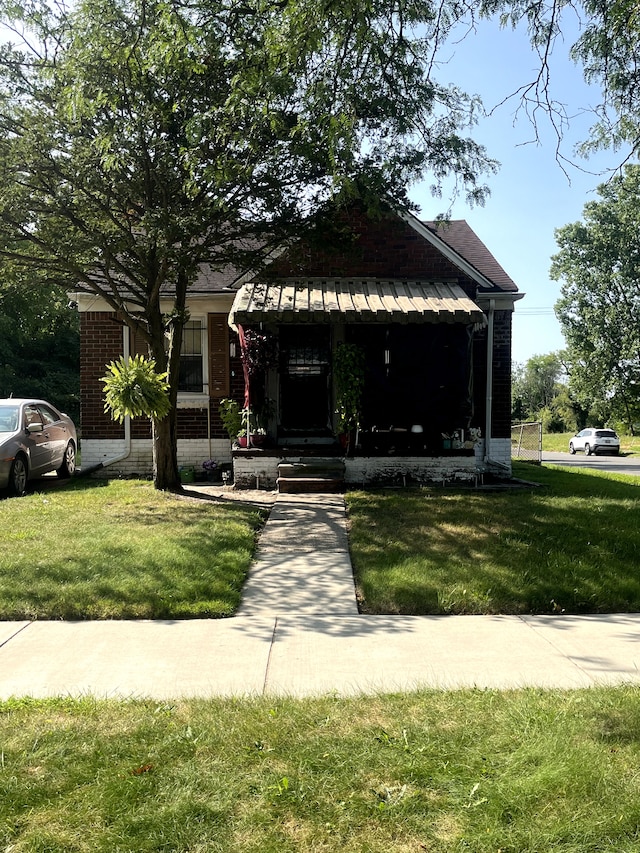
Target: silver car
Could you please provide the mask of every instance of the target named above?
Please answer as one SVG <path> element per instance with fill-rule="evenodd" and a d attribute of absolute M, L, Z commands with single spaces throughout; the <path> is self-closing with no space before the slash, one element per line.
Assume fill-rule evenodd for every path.
<path fill-rule="evenodd" d="M 75 473 L 76 465 L 77 438 L 76 429 L 72 420 L 49 403 L 41 400 L 10 398 L 0 400 L 0 489 L 8 489 L 11 494 L 20 496 L 25 494 L 28 480 L 54 471 L 61 477 L 71 477 Z"/>
<path fill-rule="evenodd" d="M 620 447 L 620 441 L 616 432 L 612 429 L 600 428 L 587 428 L 576 434 L 569 442 L 569 452 L 574 455 L 576 451 L 583 450 L 586 455 L 596 454 L 599 452 L 607 452 L 618 455 Z"/>

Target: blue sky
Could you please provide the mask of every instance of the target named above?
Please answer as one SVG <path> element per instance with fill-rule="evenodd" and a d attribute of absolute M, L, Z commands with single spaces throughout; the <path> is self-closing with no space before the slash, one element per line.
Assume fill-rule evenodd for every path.
<path fill-rule="evenodd" d="M 553 229 L 581 219 L 584 203 L 597 197 L 595 189 L 625 157 L 619 152 L 604 152 L 585 160 L 572 155 L 575 144 L 585 139 L 592 120 L 579 110 L 598 104 L 598 93 L 584 85 L 581 70 L 567 58 L 569 46 L 575 39 L 575 34 L 554 52 L 552 92 L 555 98 L 567 104 L 568 112 L 575 116 L 562 144 L 562 152 L 580 167 L 565 166 L 568 178 L 556 160 L 555 139 L 547 119 L 540 116 L 541 144 L 531 143 L 535 133 L 525 114 L 513 120 L 518 101 L 514 99 L 483 119 L 472 135 L 486 146 L 489 154 L 502 163 L 498 175 L 486 177 L 492 193 L 484 207 L 470 208 L 463 199 L 455 202 L 451 210 L 451 218 L 466 220 L 526 296 L 516 304 L 513 340 L 513 360 L 524 364 L 531 356 L 559 350 L 566 345 L 552 308 L 559 296 L 560 283 L 549 279 L 550 258 L 557 250 Z M 441 79 L 453 81 L 467 91 L 480 94 L 487 108 L 493 107 L 521 85 L 531 80 L 536 68 L 536 58 L 529 45 L 525 32 L 499 29 L 497 23 L 489 23 L 450 50 L 451 59 L 441 72 Z M 427 181 L 411 189 L 411 198 L 420 205 L 421 218 L 430 219 L 446 208 L 445 199 L 433 199 Z"/>

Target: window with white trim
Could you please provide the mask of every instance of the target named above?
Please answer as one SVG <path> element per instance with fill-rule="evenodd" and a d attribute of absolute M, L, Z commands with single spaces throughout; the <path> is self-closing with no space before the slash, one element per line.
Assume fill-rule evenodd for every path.
<path fill-rule="evenodd" d="M 178 389 L 180 393 L 193 394 L 204 394 L 208 384 L 206 350 L 206 322 L 201 318 L 192 318 L 184 324 L 180 359 L 179 382 Z"/>

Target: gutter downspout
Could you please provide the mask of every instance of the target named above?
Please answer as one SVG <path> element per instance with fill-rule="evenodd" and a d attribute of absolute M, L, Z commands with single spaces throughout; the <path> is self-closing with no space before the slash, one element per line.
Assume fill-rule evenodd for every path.
<path fill-rule="evenodd" d="M 124 448 L 121 453 L 109 459 L 105 460 L 92 467 L 85 473 L 90 473 L 124 460 L 128 458 L 131 453 L 131 420 L 129 416 L 125 416 L 124 423 Z M 130 356 L 130 335 L 128 325 L 123 325 L 123 357 L 126 361 Z"/>
<path fill-rule="evenodd" d="M 492 407 L 493 377 L 494 330 L 495 299 L 490 299 L 489 305 L 487 339 L 486 390 L 486 409 L 485 432 L 484 462 L 487 466 L 490 462 L 490 446 L 492 430 Z"/>

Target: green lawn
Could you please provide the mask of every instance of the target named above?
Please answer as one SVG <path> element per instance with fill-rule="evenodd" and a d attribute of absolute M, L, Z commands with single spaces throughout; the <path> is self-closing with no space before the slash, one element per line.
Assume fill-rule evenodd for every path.
<path fill-rule="evenodd" d="M 204 500 L 190 500 L 154 490 L 150 483 L 141 481 L 77 480 L 68 485 L 36 491 L 21 499 L 0 499 L 0 620 L 43 619 L 174 618 L 231 616 L 239 602 L 241 589 L 254 549 L 255 536 L 265 517 L 262 511 L 236 501 L 223 504 Z"/>
<path fill-rule="evenodd" d="M 635 853 L 640 849 L 640 687 L 624 686 L 576 691 L 430 691 L 377 697 L 176 701 L 105 701 L 91 698 L 0 701 L 0 849 L 6 853 L 373 853 Z M 621 600 L 638 610 L 638 479 L 517 465 L 516 473 L 543 484 L 535 488 L 494 493 L 457 490 L 354 492 L 347 495 L 355 561 L 369 607 L 381 588 L 380 610 L 422 612 L 434 601 L 438 612 L 548 609 L 551 595 L 560 609 L 616 609 Z M 156 492 L 147 482 L 82 481 L 1 503 L 0 602 L 6 618 L 23 616 L 225 615 L 234 609 L 264 513 L 247 504 L 191 500 Z"/>
<path fill-rule="evenodd" d="M 640 528 L 638 524 L 640 479 L 582 471 L 515 464 L 515 473 L 542 486 L 497 492 L 443 489 L 354 491 L 347 494 L 352 556 L 363 611 L 373 613 L 566 613 L 640 611 Z M 179 618 L 229 616 L 235 611 L 265 511 L 243 503 L 186 499 L 155 491 L 149 482 L 78 480 L 67 486 L 43 489 L 24 498 L 0 500 L 0 619 Z"/>
<path fill-rule="evenodd" d="M 637 853 L 640 847 L 640 693 L 636 687 L 568 692 L 527 690 L 516 692 L 477 691 L 429 692 L 368 698 L 295 700 L 223 700 L 164 703 L 58 699 L 49 701 L 15 700 L 0 704 L 0 849 L 14 853 L 171 853 L 452 853 Z"/>
<path fill-rule="evenodd" d="M 438 489 L 355 491 L 347 495 L 352 557 L 362 607 L 366 612 L 422 614 L 441 613 L 572 613 L 640 611 L 640 478 L 608 475 L 593 471 L 514 465 L 515 474 L 543 485 L 538 487 L 494 492 Z"/>

